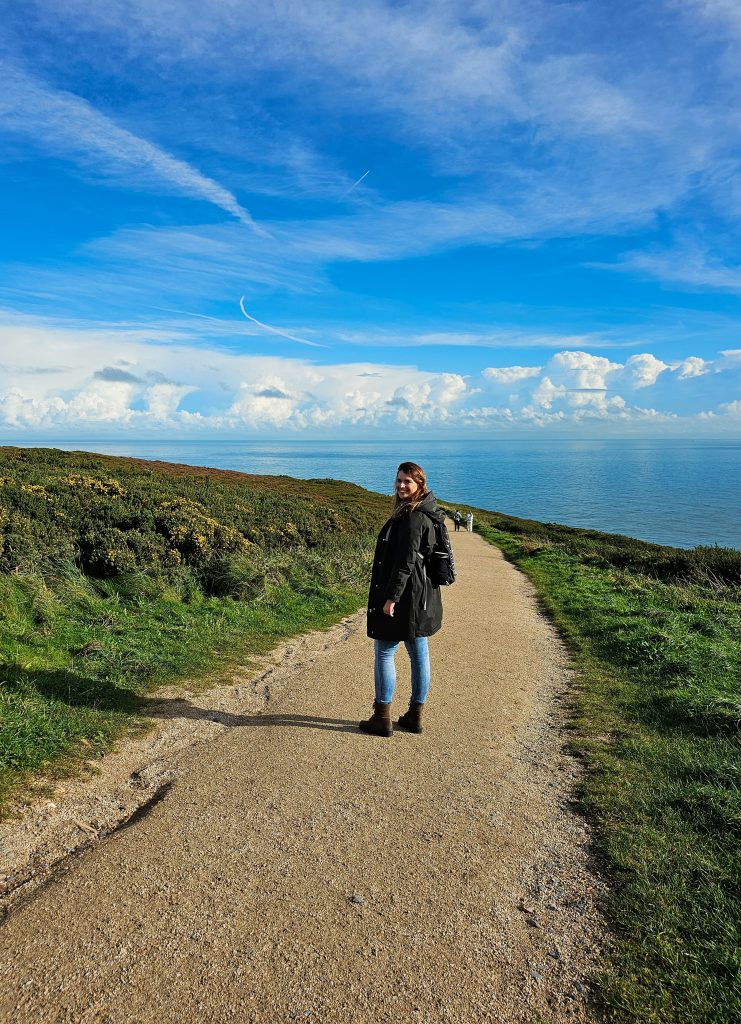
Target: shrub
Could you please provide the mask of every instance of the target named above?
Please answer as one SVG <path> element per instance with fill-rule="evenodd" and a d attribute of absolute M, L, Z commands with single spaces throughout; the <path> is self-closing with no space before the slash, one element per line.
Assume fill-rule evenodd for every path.
<path fill-rule="evenodd" d="M 266 590 L 266 574 L 264 569 L 243 554 L 229 553 L 215 556 L 203 565 L 199 575 L 202 588 L 207 595 L 255 600 L 264 595 Z"/>
<path fill-rule="evenodd" d="M 717 546 L 696 546 L 690 554 L 693 576 L 703 582 L 720 582 L 741 585 L 741 551 L 733 548 L 723 547 Z"/>
<path fill-rule="evenodd" d="M 39 570 L 48 574 L 58 562 L 75 563 L 94 580 L 116 580 L 142 571 L 170 586 L 172 594 L 185 593 L 194 600 L 193 586 L 213 595 L 255 595 L 264 591 L 258 579 L 261 553 L 281 558 L 283 553 L 322 550 L 343 538 L 364 537 L 379 526 L 388 511 L 388 500 L 346 483 L 257 477 L 234 473 L 53 450 L 0 448 L 0 572 Z M 314 566 L 314 571 L 323 572 L 321 559 Z"/>

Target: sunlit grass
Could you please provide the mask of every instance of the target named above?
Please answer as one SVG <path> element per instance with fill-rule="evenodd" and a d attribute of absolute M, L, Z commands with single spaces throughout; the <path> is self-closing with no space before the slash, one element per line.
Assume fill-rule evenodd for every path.
<path fill-rule="evenodd" d="M 528 574 L 570 646 L 579 675 L 572 743 L 586 756 L 588 770 L 581 795 L 584 807 L 596 824 L 599 846 L 614 884 L 607 912 L 616 932 L 617 948 L 600 984 L 606 1014 L 619 1020 L 667 1024 L 724 1024 L 741 1019 L 741 962 L 739 882 L 741 875 L 741 765 L 738 728 L 741 721 L 741 589 L 698 561 L 682 581 L 676 571 L 668 572 L 669 554 L 662 553 L 656 572 L 636 541 L 626 569 L 614 566 L 614 541 L 603 557 L 593 537 L 579 549 L 578 537 L 562 543 L 543 529 L 540 538 L 501 530 L 498 519 L 482 513 L 480 532 Z M 734 572 L 733 551 L 723 555 L 726 576 Z"/>

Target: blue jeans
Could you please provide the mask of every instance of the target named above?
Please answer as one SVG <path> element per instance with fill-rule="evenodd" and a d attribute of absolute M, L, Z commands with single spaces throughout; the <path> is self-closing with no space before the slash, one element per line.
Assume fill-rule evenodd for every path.
<path fill-rule="evenodd" d="M 396 683 L 396 677 L 394 657 L 400 642 L 375 639 L 374 644 L 374 666 L 375 700 L 380 703 L 390 703 L 393 697 Z M 412 688 L 412 700 L 424 704 L 428 693 L 430 682 L 430 670 L 428 637 L 418 637 L 411 641 L 403 641 L 411 662 Z"/>

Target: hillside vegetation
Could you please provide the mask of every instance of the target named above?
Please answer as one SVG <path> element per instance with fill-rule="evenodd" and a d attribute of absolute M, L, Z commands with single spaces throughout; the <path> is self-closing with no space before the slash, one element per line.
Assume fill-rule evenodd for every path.
<path fill-rule="evenodd" d="M 81 758 L 103 753 L 119 733 L 138 724 L 151 688 L 216 666 L 222 660 L 267 650 L 281 638 L 327 624 L 356 609 L 363 602 L 375 535 L 388 512 L 390 500 L 346 483 L 274 478 L 56 450 L 0 448 L 0 807 L 31 772 L 66 772 Z"/>

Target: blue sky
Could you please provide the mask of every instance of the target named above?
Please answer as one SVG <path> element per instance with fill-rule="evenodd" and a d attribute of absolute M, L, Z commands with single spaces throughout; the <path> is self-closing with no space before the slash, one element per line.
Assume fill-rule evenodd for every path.
<path fill-rule="evenodd" d="M 7 439 L 128 436 L 281 437 L 463 436 L 741 436 L 741 259 L 741 6 L 734 0 L 456 2 L 452 0 L 253 2 L 238 0 L 67 0 L 4 4 L 0 42 L 0 261 L 0 436 Z"/>

